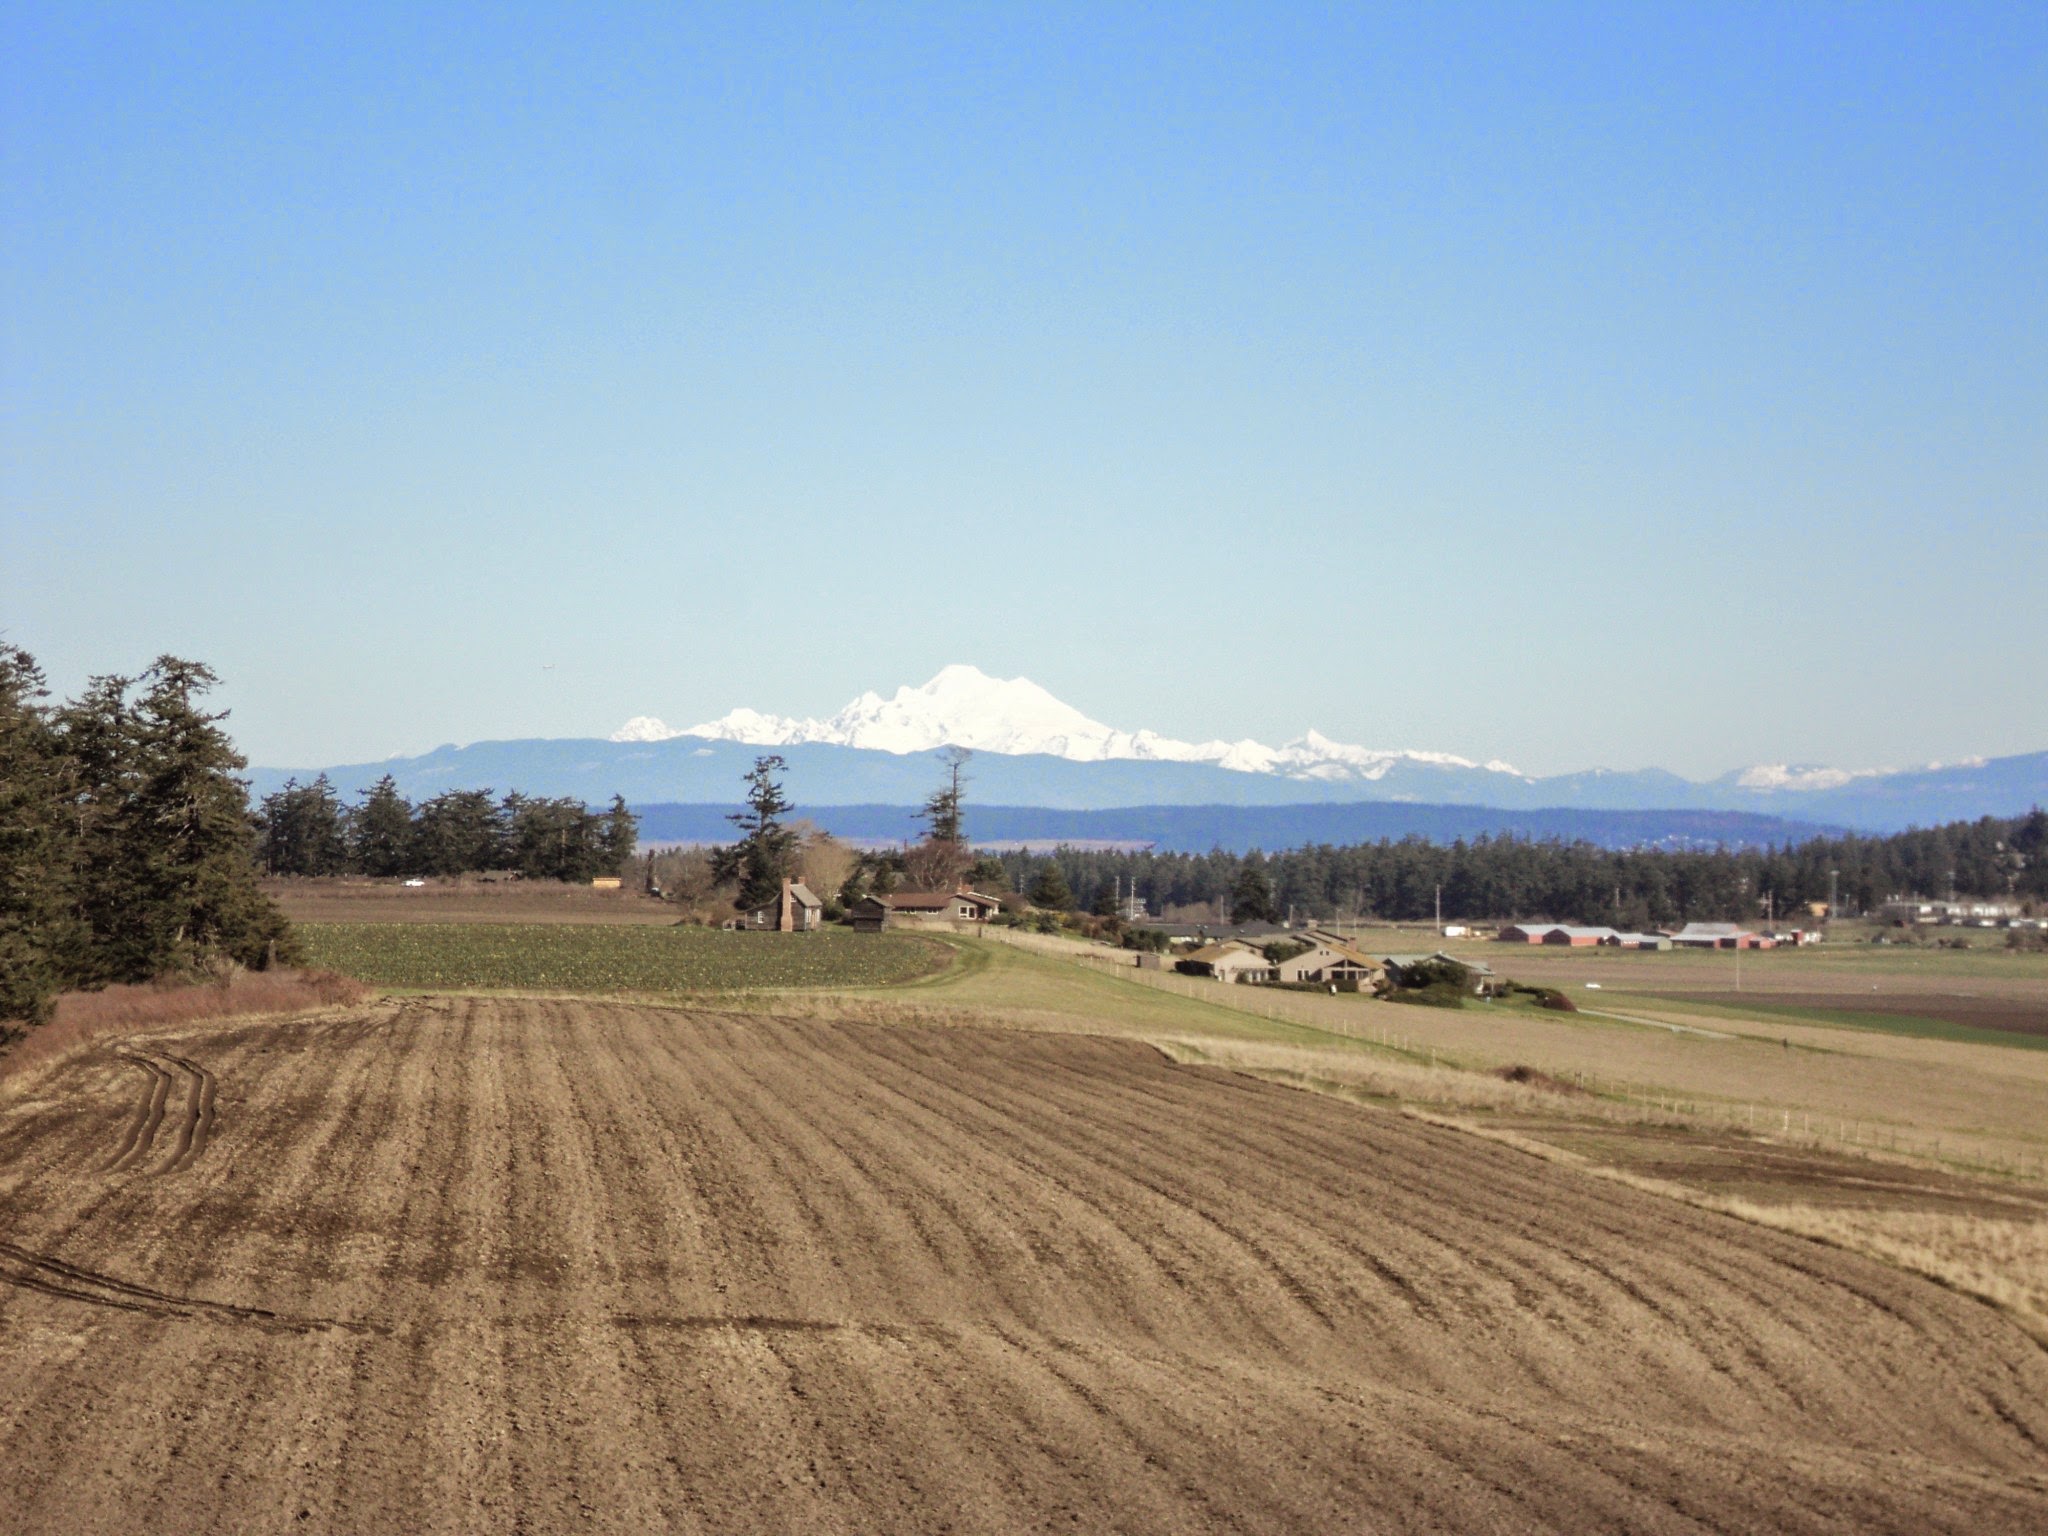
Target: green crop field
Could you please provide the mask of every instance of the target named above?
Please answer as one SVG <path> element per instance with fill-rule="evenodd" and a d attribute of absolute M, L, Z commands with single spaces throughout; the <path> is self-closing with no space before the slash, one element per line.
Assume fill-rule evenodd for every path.
<path fill-rule="evenodd" d="M 828 930 L 802 935 L 735 933 L 697 927 L 531 924 L 302 923 L 296 926 L 312 964 L 342 972 L 374 985 L 403 989 L 535 990 L 586 993 L 673 993 L 743 989 L 883 986 L 909 981 L 944 968 L 952 958 L 948 947 L 921 936 Z"/>

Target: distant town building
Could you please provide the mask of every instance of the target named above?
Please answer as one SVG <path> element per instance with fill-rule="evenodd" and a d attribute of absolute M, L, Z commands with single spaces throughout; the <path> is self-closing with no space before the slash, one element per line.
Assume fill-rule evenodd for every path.
<path fill-rule="evenodd" d="M 1891 898 L 1880 905 L 1877 914 L 1881 920 L 1896 924 L 1970 924 L 1992 926 L 2009 923 L 2021 914 L 2018 903 L 1980 898 L 1965 898 L 1946 901 L 1909 896 Z"/>

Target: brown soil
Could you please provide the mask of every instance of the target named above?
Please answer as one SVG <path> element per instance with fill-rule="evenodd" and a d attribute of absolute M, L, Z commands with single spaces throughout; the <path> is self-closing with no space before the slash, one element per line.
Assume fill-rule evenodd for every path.
<path fill-rule="evenodd" d="M 1216 1071 L 1173 1067 L 1143 1045 L 1090 1038 L 792 1022 L 561 1003 L 433 999 L 308 1022 L 166 1032 L 29 1079 L 0 1112 L 0 1531 L 1123 1530 L 2024 1531 L 2048 1525 L 2048 1353 L 1991 1308 L 1873 1261 L 1597 1180 L 1486 1140 Z"/>
<path fill-rule="evenodd" d="M 1582 1155 L 1602 1165 L 1764 1205 L 1793 1204 L 2033 1220 L 2048 1219 L 2048 1190 L 2014 1180 L 1957 1174 L 1898 1159 L 1833 1151 L 1781 1141 L 1769 1136 L 1662 1126 L 1601 1123 L 1576 1125 L 1556 1119 L 1501 1118 L 1493 1124 Z"/>
<path fill-rule="evenodd" d="M 1957 991 L 1875 991 L 1775 992 L 1749 1000 L 1777 1007 L 1831 1010 L 1931 1019 L 1976 1028 L 2048 1036 L 2048 999 L 2021 999 L 1965 989 Z M 1741 999 L 1725 991 L 1708 992 L 1667 992 L 1664 996 L 1731 1007 L 1742 1007 Z"/>

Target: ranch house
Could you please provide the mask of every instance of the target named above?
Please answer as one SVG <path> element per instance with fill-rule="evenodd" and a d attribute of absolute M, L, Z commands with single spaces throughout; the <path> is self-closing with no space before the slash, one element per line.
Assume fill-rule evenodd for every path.
<path fill-rule="evenodd" d="M 1379 962 L 1347 946 L 1327 940 L 1317 940 L 1309 951 L 1282 961 L 1276 966 L 1276 979 L 1281 982 L 1326 985 L 1354 983 L 1362 990 L 1371 990 L 1385 979 L 1385 967 Z"/>
<path fill-rule="evenodd" d="M 852 926 L 859 931 L 881 931 L 888 927 L 959 923 L 985 924 L 1001 911 L 1000 899 L 962 887 L 952 891 L 902 891 L 863 898 L 852 911 Z"/>
<path fill-rule="evenodd" d="M 1227 941 L 1196 949 L 1176 963 L 1175 969 L 1184 974 L 1210 977 L 1226 983 L 1265 983 L 1275 979 L 1277 969 L 1260 951 L 1238 941 Z"/>

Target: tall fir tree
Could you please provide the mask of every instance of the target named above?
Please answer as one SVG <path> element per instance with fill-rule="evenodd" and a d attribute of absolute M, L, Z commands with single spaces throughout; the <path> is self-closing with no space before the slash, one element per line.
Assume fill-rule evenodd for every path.
<path fill-rule="evenodd" d="M 37 1023 L 45 1019 L 64 979 L 64 957 L 74 949 L 70 935 L 74 860 L 63 811 L 66 788 L 65 762 L 42 700 L 47 697 L 43 674 L 31 656 L 15 647 L 0 644 L 0 1019 Z M 0 1021 L 0 1040 L 7 1038 L 7 1026 Z"/>
<path fill-rule="evenodd" d="M 144 907 L 148 954 L 126 979 L 138 980 L 173 972 L 211 972 L 228 962 L 254 967 L 297 956 L 286 919 L 258 888 L 245 783 L 236 776 L 246 763 L 219 725 L 226 712 L 206 713 L 198 701 L 218 683 L 215 674 L 203 664 L 163 655 L 140 680 L 145 689 L 133 712 L 138 757 L 133 796 L 125 808 L 130 879 Z"/>
<path fill-rule="evenodd" d="M 738 878 L 739 888 L 734 904 L 739 911 L 751 911 L 779 898 L 782 880 L 788 877 L 799 836 L 783 822 L 793 808 L 783 791 L 778 775 L 787 770 L 785 760 L 777 754 L 758 757 L 745 779 L 748 786 L 744 810 L 726 817 L 744 833 L 739 843 L 719 852 L 724 856 L 714 862 L 722 873 Z"/>
<path fill-rule="evenodd" d="M 359 872 L 374 878 L 390 878 L 413 872 L 413 808 L 398 791 L 395 781 L 388 773 L 360 795 L 358 804 L 347 813 L 346 828 L 351 862 Z"/>
<path fill-rule="evenodd" d="M 623 797 L 615 794 L 610 807 L 603 817 L 603 824 L 598 836 L 601 872 L 623 876 L 629 873 L 637 845 L 638 819 L 628 807 Z"/>

